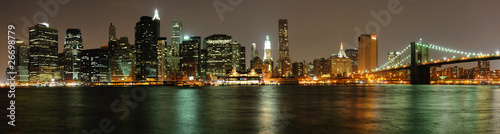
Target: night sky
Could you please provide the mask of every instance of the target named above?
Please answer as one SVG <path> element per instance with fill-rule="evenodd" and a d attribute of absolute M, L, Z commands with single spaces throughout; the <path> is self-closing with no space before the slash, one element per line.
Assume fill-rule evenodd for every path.
<path fill-rule="evenodd" d="M 290 56 L 293 61 L 302 60 L 309 62 L 316 58 L 325 58 L 338 51 L 340 43 L 344 42 L 345 48 L 355 48 L 357 44 L 355 27 L 359 27 L 361 31 L 366 32 L 365 27 L 371 21 L 376 21 L 369 11 L 377 12 L 388 9 L 389 0 L 254 0 L 244 0 L 238 5 L 232 6 L 225 0 L 178 0 L 172 1 L 152 0 L 59 0 L 69 2 L 63 5 L 59 4 L 59 11 L 50 16 L 36 1 L 30 0 L 0 0 L 1 20 L 0 24 L 5 31 L 0 33 L 3 50 L 7 50 L 7 25 L 12 24 L 16 26 L 16 37 L 22 39 L 27 43 L 27 31 L 22 33 L 22 29 L 25 24 L 22 20 L 24 16 L 34 25 L 33 16 L 38 12 L 48 15 L 50 27 L 59 28 L 59 53 L 63 50 L 65 30 L 69 28 L 79 28 L 82 32 L 84 49 L 97 48 L 108 42 L 108 28 L 111 22 L 116 26 L 118 37 L 127 36 L 134 45 L 134 28 L 141 16 L 153 16 L 154 9 L 158 8 L 161 20 L 161 36 L 167 36 L 170 44 L 171 38 L 170 28 L 172 19 L 179 19 L 183 22 L 184 35 L 195 35 L 204 38 L 210 35 L 218 33 L 227 34 L 247 48 L 247 65 L 250 59 L 251 44 L 256 43 L 262 58 L 266 35 L 270 36 L 273 50 L 272 55 L 273 59 L 278 60 L 278 19 L 284 18 L 288 19 L 289 27 Z M 464 51 L 494 53 L 499 49 L 498 33 L 500 29 L 500 0 L 484 0 L 479 2 L 474 0 L 393 0 L 400 2 L 401 13 L 391 14 L 391 19 L 385 27 L 381 25 L 378 33 L 379 43 L 379 66 L 386 62 L 387 51 L 403 50 L 410 42 L 418 41 L 420 37 L 425 42 Z M 214 1 L 221 1 L 234 9 L 223 14 L 224 20 L 220 19 L 213 4 Z M 5 70 L 7 66 L 7 51 L 0 53 L 0 82 L 5 82 Z M 491 61 L 492 70 L 500 67 L 500 61 Z M 478 63 L 458 64 L 469 69 Z M 431 53 L 431 58 L 438 59 L 444 56 Z M 39 0 L 43 2 L 57 0 Z M 375 28 L 371 28 L 373 33 Z"/>

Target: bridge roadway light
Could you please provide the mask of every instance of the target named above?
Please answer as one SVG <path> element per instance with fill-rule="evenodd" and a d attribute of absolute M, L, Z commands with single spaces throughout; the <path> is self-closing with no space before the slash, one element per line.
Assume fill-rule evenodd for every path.
<path fill-rule="evenodd" d="M 500 55 L 500 51 L 496 51 L 496 54 L 497 56 Z"/>

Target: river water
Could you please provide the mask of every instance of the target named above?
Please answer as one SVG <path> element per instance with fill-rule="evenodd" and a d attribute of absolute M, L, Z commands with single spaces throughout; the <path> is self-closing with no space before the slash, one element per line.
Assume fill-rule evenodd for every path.
<path fill-rule="evenodd" d="M 40 88 L 16 89 L 16 127 L 7 126 L 7 109 L 9 100 L 6 96 L 8 89 L 0 89 L 3 94 L 0 98 L 2 120 L 0 131 L 4 132 L 25 133 L 31 134 L 38 133 L 78 133 L 95 131 L 104 132 L 137 134 L 176 133 L 186 134 L 195 133 L 500 133 L 500 87 L 496 86 L 433 85 L 423 86 L 398 85 L 351 86 L 230 86 L 208 87 L 159 87 L 155 86 L 139 87 L 100 87 L 60 88 Z M 100 128 L 102 120 L 110 126 Z"/>

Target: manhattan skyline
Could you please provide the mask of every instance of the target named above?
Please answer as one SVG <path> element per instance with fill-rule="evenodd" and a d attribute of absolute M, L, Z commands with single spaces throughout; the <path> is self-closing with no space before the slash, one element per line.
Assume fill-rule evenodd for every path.
<path fill-rule="evenodd" d="M 290 54 L 291 61 L 304 60 L 310 62 L 316 58 L 327 57 L 331 54 L 338 52 L 339 44 L 343 41 L 345 49 L 354 48 L 358 45 L 353 39 L 358 37 L 354 28 L 358 27 L 364 31 L 364 27 L 368 22 L 377 20 L 369 13 L 373 11 L 387 10 L 387 1 L 365 2 L 337 1 L 301 2 L 289 1 L 243 1 L 240 5 L 232 6 L 234 10 L 223 14 L 224 20 L 220 19 L 211 1 L 160 1 L 156 3 L 152 0 L 144 1 L 114 1 L 71 1 L 64 5 L 59 5 L 59 11 L 52 17 L 48 16 L 50 27 L 59 28 L 59 53 L 63 50 L 64 38 L 63 34 L 66 29 L 75 28 L 81 29 L 84 49 L 92 49 L 107 44 L 109 22 L 116 26 L 117 37 L 126 37 L 134 41 L 134 28 L 135 24 L 141 16 L 153 16 L 156 7 L 162 20 L 161 36 L 166 36 L 171 42 L 169 24 L 172 19 L 179 19 L 183 22 L 184 35 L 206 37 L 213 34 L 226 34 L 231 36 L 249 51 L 252 43 L 256 43 L 259 51 L 259 56 L 263 58 L 265 36 L 270 36 L 273 59 L 278 59 L 278 29 L 277 20 L 283 18 L 288 19 L 289 26 Z M 391 19 L 386 27 L 382 27 L 377 35 L 379 39 L 379 65 L 387 61 L 386 56 L 387 52 L 404 48 L 409 43 L 423 38 L 423 42 L 437 44 L 451 48 L 478 52 L 493 53 L 498 50 L 485 51 L 485 48 L 496 48 L 495 28 L 500 26 L 500 21 L 493 13 L 500 10 L 492 8 L 500 3 L 496 1 L 481 3 L 446 1 L 433 2 L 407 1 L 401 0 L 402 12 L 398 14 L 392 14 Z M 24 23 L 21 18 L 26 17 L 29 21 L 35 13 L 44 9 L 36 3 L 22 0 L 13 2 L 10 10 L 11 14 L 3 16 L 4 20 L 2 25 L 12 24 L 16 26 L 16 33 L 21 34 Z M 499 63 L 494 61 L 490 65 L 494 69 L 499 67 Z M 17 38 L 27 41 L 27 35 L 17 36 Z M 1 62 L 7 63 L 7 58 L 1 58 Z M 2 64 L 0 68 L 4 69 L 8 66 Z M 250 57 L 251 53 L 247 53 L 245 57 Z M 0 55 L 6 57 L 6 52 Z M 6 32 L 1 34 L 6 36 Z M 6 75 L 2 73 L 0 77 Z M 303 8 L 308 10 L 299 10 Z M 468 10 L 459 10 L 465 8 Z"/>

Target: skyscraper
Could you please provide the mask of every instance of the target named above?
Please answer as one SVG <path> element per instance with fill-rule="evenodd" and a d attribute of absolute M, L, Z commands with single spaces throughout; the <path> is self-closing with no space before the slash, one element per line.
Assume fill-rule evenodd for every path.
<path fill-rule="evenodd" d="M 165 81 L 167 78 L 167 70 L 166 72 L 167 66 L 166 62 L 167 50 L 167 37 L 159 37 L 157 42 L 158 48 L 158 75 L 159 81 Z"/>
<path fill-rule="evenodd" d="M 88 84 L 93 83 L 102 83 L 111 82 L 110 61 L 110 57 L 109 53 L 108 46 L 103 46 L 103 47 L 96 49 L 83 50 L 82 52 L 81 65 L 81 78 L 82 82 L 84 82 Z"/>
<path fill-rule="evenodd" d="M 116 30 L 115 26 L 111 23 L 110 22 L 109 33 L 109 38 L 110 42 L 112 40 L 117 40 L 116 35 Z"/>
<path fill-rule="evenodd" d="M 132 51 L 132 46 L 131 46 L 127 37 L 122 37 L 117 41 L 112 41 L 116 43 L 110 43 L 112 44 L 116 44 L 114 50 L 110 50 L 111 58 L 111 81 L 114 82 L 126 82 L 135 81 L 136 77 L 135 76 L 135 56 L 133 52 Z"/>
<path fill-rule="evenodd" d="M 377 68 L 378 64 L 378 39 L 376 34 L 372 33 L 373 34 L 365 34 L 361 35 L 358 39 L 359 57 L 359 64 L 358 71 L 371 71 Z"/>
<path fill-rule="evenodd" d="M 256 47 L 256 43 L 253 43 L 252 46 L 252 57 L 250 63 L 250 69 L 254 69 L 254 66 L 257 61 L 260 60 L 260 62 L 262 62 L 258 55 L 258 51 Z"/>
<path fill-rule="evenodd" d="M 171 21 L 172 25 L 171 30 L 172 37 L 172 42 L 170 47 L 169 48 L 171 52 L 169 56 L 168 64 L 172 65 L 170 69 L 171 72 L 175 75 L 177 75 L 178 74 L 180 70 L 179 63 L 179 45 L 182 43 L 183 39 L 183 29 L 182 25 L 181 20 L 173 20 Z"/>
<path fill-rule="evenodd" d="M 241 60 L 240 53 L 241 49 L 241 45 L 238 43 L 233 41 L 232 37 L 222 34 L 215 34 L 205 38 L 204 45 L 207 51 L 206 59 L 207 63 L 206 62 L 207 69 L 206 71 L 207 77 L 211 77 L 213 81 L 219 76 L 226 76 L 226 71 L 230 71 L 233 69 L 242 69 L 239 63 Z"/>
<path fill-rule="evenodd" d="M 197 36 L 187 39 L 186 38 L 180 46 L 180 54 L 179 52 L 180 58 L 180 71 L 182 75 L 188 77 L 186 78 L 193 77 L 197 79 L 199 78 L 200 68 L 200 61 L 199 57 L 200 57 L 201 37 Z"/>
<path fill-rule="evenodd" d="M 354 72 L 358 72 L 358 49 L 354 48 L 356 49 L 349 49 L 345 50 L 346 56 L 352 60 L 352 71 Z"/>
<path fill-rule="evenodd" d="M 15 52 L 14 56 L 15 54 L 14 64 L 12 64 L 14 68 L 14 70 L 10 70 L 10 68 L 6 71 L 10 71 L 11 72 L 7 74 L 15 75 L 15 83 L 20 84 L 27 84 L 29 81 L 29 72 L 28 68 L 29 64 L 29 46 L 24 43 L 24 41 L 17 39 L 16 38 L 14 46 L 16 48 L 12 50 L 16 51 Z M 9 79 L 10 75 L 6 75 L 7 79 Z"/>
<path fill-rule="evenodd" d="M 402 64 L 399 63 L 401 59 L 401 55 L 400 52 L 394 51 L 390 51 L 392 52 L 388 52 L 387 59 L 388 63 L 389 62 L 388 66 L 390 67 L 394 67 L 402 65 Z"/>
<path fill-rule="evenodd" d="M 154 81 L 158 80 L 158 48 L 157 44 L 158 34 L 158 26 L 156 21 L 153 21 L 151 17 L 147 16 L 142 16 L 140 20 L 136 25 L 135 30 L 135 44 L 137 49 L 136 52 L 136 80 L 149 81 Z"/>
<path fill-rule="evenodd" d="M 288 30 L 288 23 L 287 19 L 280 19 L 279 22 L 279 64 L 278 75 L 282 76 L 283 77 L 288 77 L 290 74 L 291 76 L 291 60 L 289 57 L 289 49 Z"/>
<path fill-rule="evenodd" d="M 67 29 L 64 43 L 63 60 L 63 78 L 64 82 L 68 83 L 72 83 L 79 82 L 81 74 L 80 75 L 81 69 L 80 71 L 81 63 L 81 59 L 83 47 L 83 41 L 80 29 Z"/>
<path fill-rule="evenodd" d="M 182 37 L 183 33 L 183 29 L 182 25 L 181 20 L 172 20 L 172 44 L 174 48 L 174 55 L 177 56 L 178 56 L 179 50 L 179 45 L 182 43 L 183 39 Z"/>
<path fill-rule="evenodd" d="M 302 61 L 297 61 L 293 63 L 292 64 L 292 72 L 295 77 L 306 76 L 307 74 L 306 75 L 307 70 L 306 65 L 307 63 L 305 61 L 301 62 Z"/>
<path fill-rule="evenodd" d="M 29 70 L 29 74 L 30 74 L 29 78 L 30 82 L 35 83 L 39 82 L 42 83 L 51 82 L 54 77 L 55 70 L 58 66 L 58 31 L 56 28 L 52 28 L 46 23 L 41 23 L 29 28 L 29 41 L 30 47 Z"/>
<path fill-rule="evenodd" d="M 252 46 L 252 59 L 256 58 L 257 56 L 258 58 L 258 51 L 256 47 L 256 43 L 253 43 Z"/>
<path fill-rule="evenodd" d="M 266 36 L 265 47 L 264 59 L 262 60 L 272 59 L 271 56 L 272 56 L 271 53 L 271 44 L 269 40 L 269 36 Z"/>
<path fill-rule="evenodd" d="M 332 57 L 327 60 L 327 65 L 329 65 L 329 67 L 327 67 L 329 71 L 328 73 L 329 73 L 331 77 L 336 77 L 347 76 L 348 73 L 352 72 L 352 60 L 349 58 L 347 56 L 343 48 L 343 44 L 341 43 L 339 52 L 338 53 L 337 57 Z"/>
<path fill-rule="evenodd" d="M 239 43 L 235 41 L 229 46 L 231 47 L 232 59 L 232 69 L 236 69 L 237 71 L 241 72 L 246 70 L 245 59 L 245 47 L 243 46 Z"/>

